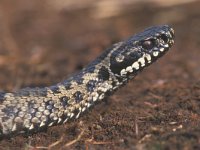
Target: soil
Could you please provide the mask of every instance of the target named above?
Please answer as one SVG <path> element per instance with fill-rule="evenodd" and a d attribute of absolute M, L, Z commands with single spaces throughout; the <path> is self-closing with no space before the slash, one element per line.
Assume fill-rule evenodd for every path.
<path fill-rule="evenodd" d="M 13 150 L 24 149 L 28 150 L 47 149 L 117 149 L 158 150 L 178 149 L 179 150 L 200 149 L 200 56 L 200 10 L 200 1 L 190 3 L 172 6 L 163 7 L 155 4 L 145 3 L 131 5 L 127 8 L 116 15 L 111 17 L 96 17 L 97 11 L 92 7 L 73 10 L 73 9 L 54 10 L 47 7 L 39 2 L 33 4 L 23 1 L 23 8 L 21 3 L 10 5 L 5 1 L 1 10 L 5 14 L 1 15 L 0 46 L 0 89 L 3 91 L 14 91 L 26 87 L 41 87 L 50 85 L 61 81 L 80 69 L 94 59 L 108 47 L 113 43 L 120 41 L 137 32 L 142 31 L 145 27 L 161 24 L 169 24 L 175 29 L 176 37 L 174 46 L 163 58 L 145 70 L 140 74 L 126 86 L 120 89 L 105 101 L 96 106 L 78 119 L 62 125 L 51 127 L 45 131 L 31 135 L 20 135 L 7 139 L 0 140 L 0 149 Z"/>

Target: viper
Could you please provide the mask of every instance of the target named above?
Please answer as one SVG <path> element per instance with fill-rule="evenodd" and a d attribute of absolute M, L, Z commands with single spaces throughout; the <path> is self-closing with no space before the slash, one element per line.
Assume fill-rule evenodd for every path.
<path fill-rule="evenodd" d="M 138 73 L 164 55 L 174 43 L 174 31 L 169 25 L 161 25 L 148 28 L 142 32 L 132 36 L 125 40 L 112 45 L 111 47 L 107 49 L 98 57 L 79 72 L 74 74 L 69 78 L 57 84 L 47 87 L 27 88 L 21 89 L 15 92 L 5 93 L 0 93 L 0 137 L 9 136 L 15 134 L 31 132 L 37 132 L 52 125 L 62 124 L 70 120 L 79 118 L 79 116 L 97 103 L 105 99 L 105 98 L 124 85 L 131 79 L 135 77 Z"/>

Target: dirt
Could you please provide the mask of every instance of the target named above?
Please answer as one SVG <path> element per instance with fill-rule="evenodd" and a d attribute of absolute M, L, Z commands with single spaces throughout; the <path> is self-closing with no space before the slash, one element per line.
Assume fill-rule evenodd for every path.
<path fill-rule="evenodd" d="M 25 87 L 47 86 L 61 81 L 80 69 L 94 59 L 111 44 L 126 38 L 135 33 L 142 31 L 145 27 L 161 24 L 169 24 L 175 29 L 176 37 L 174 46 L 165 56 L 140 74 L 126 86 L 119 90 L 105 101 L 90 110 L 80 118 L 65 124 L 51 127 L 45 131 L 31 135 L 21 135 L 15 136 L 9 139 L 2 139 L 0 142 L 0 149 L 7 149 L 11 150 L 26 149 L 32 150 L 41 149 L 117 149 L 158 150 L 178 149 L 179 150 L 200 149 L 200 56 L 200 10 L 200 1 L 174 6 L 163 7 L 148 3 L 129 5 L 129 7 L 115 16 L 104 18 L 95 17 L 95 8 L 91 8 L 54 10 L 41 4 L 40 1 L 30 4 L 24 1 L 10 5 L 5 1 L 1 6 L 3 14 L 1 17 L 0 54 L 0 89 L 3 91 L 13 91 Z"/>

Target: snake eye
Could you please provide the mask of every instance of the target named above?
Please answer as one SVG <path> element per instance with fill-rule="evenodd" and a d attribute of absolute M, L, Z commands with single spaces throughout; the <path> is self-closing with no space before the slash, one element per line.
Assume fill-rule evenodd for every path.
<path fill-rule="evenodd" d="M 142 46 L 144 49 L 152 49 L 154 47 L 155 43 L 155 41 L 153 40 L 145 40 L 147 41 L 143 41 Z"/>
<path fill-rule="evenodd" d="M 163 34 L 162 34 L 160 38 L 166 43 L 168 42 L 168 38 L 167 35 Z"/>

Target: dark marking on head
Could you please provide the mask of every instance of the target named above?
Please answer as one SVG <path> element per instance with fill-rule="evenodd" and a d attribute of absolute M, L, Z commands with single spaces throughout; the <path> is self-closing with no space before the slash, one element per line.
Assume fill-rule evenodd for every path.
<path fill-rule="evenodd" d="M 76 101 L 77 102 L 81 102 L 79 101 L 83 100 L 83 94 L 79 91 L 78 91 L 73 94 L 73 95 Z"/>
<path fill-rule="evenodd" d="M 99 70 L 98 74 L 98 78 L 103 80 L 104 81 L 109 80 L 110 75 L 108 69 L 104 66 L 102 66 Z"/>
<path fill-rule="evenodd" d="M 120 74 L 121 70 L 126 68 L 127 66 L 131 66 L 133 63 L 134 62 L 138 60 L 141 56 L 142 54 L 139 52 L 133 52 L 129 54 L 130 55 L 125 56 L 124 60 L 121 62 L 117 62 L 116 59 L 111 59 L 110 62 L 111 65 L 110 66 L 111 71 L 115 74 L 121 75 Z M 115 57 L 114 55 L 113 57 Z"/>

